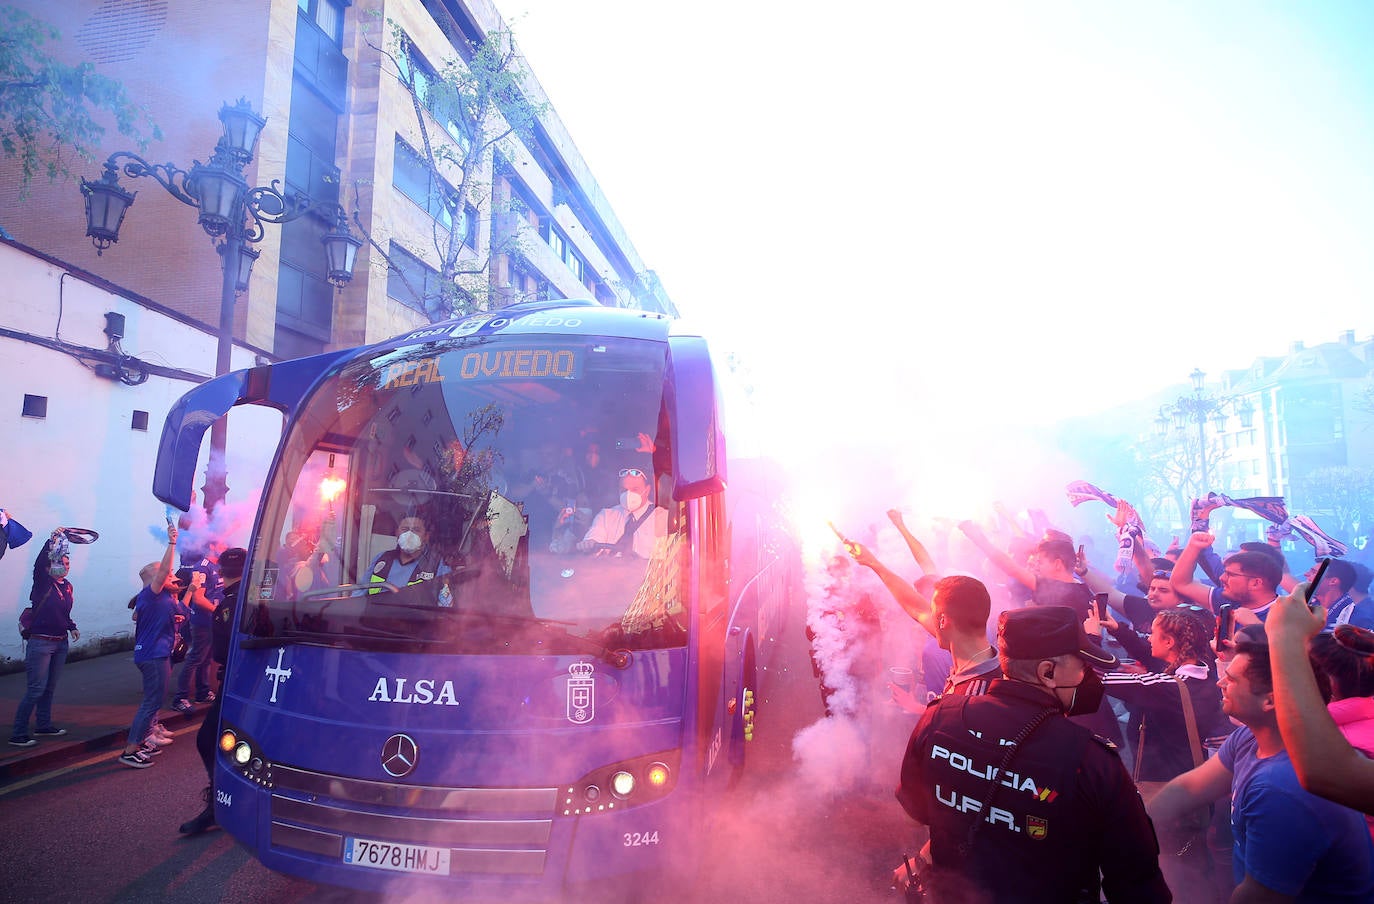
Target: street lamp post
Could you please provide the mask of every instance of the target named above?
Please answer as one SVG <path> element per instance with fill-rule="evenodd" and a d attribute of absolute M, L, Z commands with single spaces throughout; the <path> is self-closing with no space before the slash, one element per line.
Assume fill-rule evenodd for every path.
<path fill-rule="evenodd" d="M 169 163 L 156 165 L 129 151 L 114 151 L 105 162 L 102 176 L 96 181 L 81 179 L 87 218 L 87 232 L 99 255 L 118 239 L 119 227 L 136 196 L 118 184 L 119 172 L 131 178 L 152 177 L 173 198 L 199 211 L 198 223 L 214 242 L 221 257 L 222 282 L 215 376 L 228 373 L 231 365 L 235 297 L 248 287 L 251 268 L 260 253 L 253 245 L 265 236 L 264 223 L 284 224 L 312 212 L 332 220 L 332 228 L 322 239 L 327 258 L 327 280 L 338 289 L 351 281 L 357 251 L 362 242 L 351 234 L 344 210 L 337 203 L 316 201 L 301 193 L 283 193 L 276 179 L 268 186 L 250 187 L 244 175 L 267 119 L 256 114 L 245 98 L 232 107 L 226 103 L 219 112 L 223 130 L 208 164 L 196 160 L 188 172 Z M 203 489 L 205 510 L 211 513 L 227 494 L 225 458 L 227 423 L 223 417 L 212 424 L 210 460 Z"/>
<path fill-rule="evenodd" d="M 1196 367 L 1189 376 L 1193 387 L 1192 395 L 1182 394 L 1172 403 L 1161 406 L 1156 422 L 1157 433 L 1161 436 L 1167 435 L 1170 429 L 1184 430 L 1191 424 L 1196 426 L 1199 454 L 1199 493 L 1204 494 L 1210 489 L 1206 446 L 1206 423 L 1211 419 L 1217 432 L 1223 432 L 1230 414 L 1234 412 L 1239 418 L 1243 430 L 1252 427 L 1254 408 L 1250 401 L 1229 396 L 1214 396 L 1205 393 L 1205 373 Z"/>

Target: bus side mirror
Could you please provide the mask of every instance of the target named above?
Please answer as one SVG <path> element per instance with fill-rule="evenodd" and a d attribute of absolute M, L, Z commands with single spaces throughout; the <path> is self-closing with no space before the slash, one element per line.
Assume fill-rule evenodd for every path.
<path fill-rule="evenodd" d="M 161 502 L 189 512 L 197 463 L 204 433 L 219 418 L 236 405 L 245 385 L 246 371 L 238 371 L 215 378 L 188 391 L 169 409 L 160 438 L 152 488 L 153 493 Z"/>
<path fill-rule="evenodd" d="M 673 499 L 682 501 L 722 491 L 726 484 L 725 439 L 721 422 L 721 397 L 706 342 L 698 336 L 670 336 L 664 393 L 670 421 L 672 466 L 675 477 Z"/>
<path fill-rule="evenodd" d="M 152 488 L 156 498 L 183 511 L 189 511 L 198 458 L 204 435 L 211 425 L 237 405 L 252 404 L 275 408 L 291 419 L 307 393 L 336 362 L 354 352 L 350 349 L 237 371 L 214 378 L 189 390 L 169 409 L 160 438 Z"/>

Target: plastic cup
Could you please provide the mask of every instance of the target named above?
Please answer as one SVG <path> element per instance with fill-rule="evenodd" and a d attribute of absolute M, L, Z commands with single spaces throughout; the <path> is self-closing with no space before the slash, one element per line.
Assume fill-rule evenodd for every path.
<path fill-rule="evenodd" d="M 890 683 L 901 688 L 909 693 L 914 690 L 914 674 L 911 669 L 902 667 L 889 667 L 888 671 Z"/>

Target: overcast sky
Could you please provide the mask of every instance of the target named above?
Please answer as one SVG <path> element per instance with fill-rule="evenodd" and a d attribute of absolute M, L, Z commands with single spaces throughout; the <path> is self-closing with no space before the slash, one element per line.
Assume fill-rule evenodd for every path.
<path fill-rule="evenodd" d="M 1346 328 L 1370 335 L 1374 198 L 1371 105 L 1374 3 L 849 2 L 824 6 L 778 2 L 646 3 L 640 0 L 497 0 L 541 81 L 635 245 L 677 304 L 794 400 L 854 405 L 876 419 L 898 399 L 913 410 L 1030 419 L 1102 407 L 1185 381 L 1194 366 L 1213 374 L 1287 351 L 1290 341 L 1331 342 Z"/>

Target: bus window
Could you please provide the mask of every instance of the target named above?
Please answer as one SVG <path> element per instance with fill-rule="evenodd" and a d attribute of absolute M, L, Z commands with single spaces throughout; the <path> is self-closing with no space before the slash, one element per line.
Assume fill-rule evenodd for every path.
<path fill-rule="evenodd" d="M 633 649 L 683 645 L 686 637 L 683 597 L 688 560 L 682 514 L 660 486 L 666 456 L 651 452 L 670 443 L 662 411 L 665 348 L 660 342 L 602 337 L 580 344 L 573 338 L 477 337 L 401 349 L 347 362 L 328 375 L 305 403 L 284 441 L 280 463 L 265 493 L 257 550 L 250 579 L 256 606 L 245 614 L 244 630 L 362 647 L 406 645 L 437 652 L 588 652 L 611 645 Z M 613 454 L 588 455 L 591 446 Z"/>

